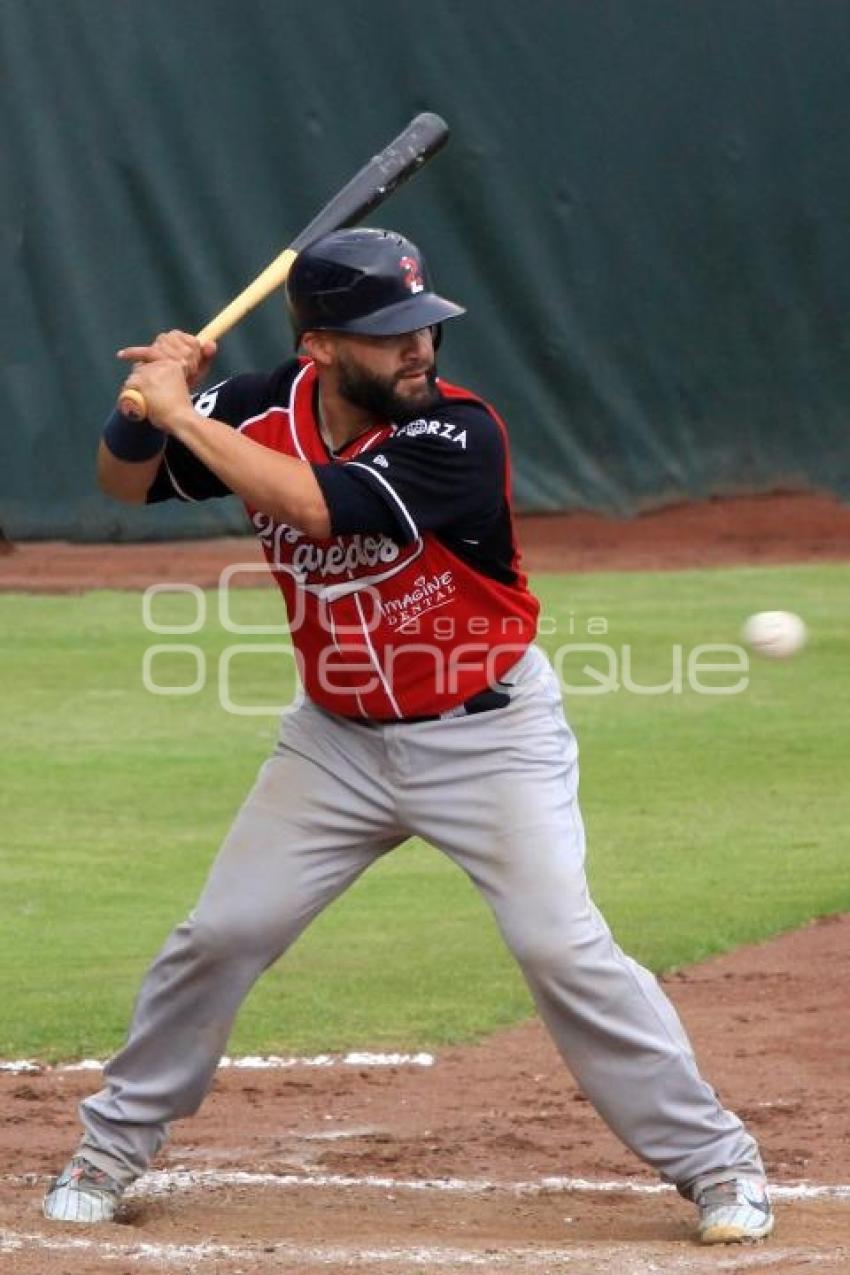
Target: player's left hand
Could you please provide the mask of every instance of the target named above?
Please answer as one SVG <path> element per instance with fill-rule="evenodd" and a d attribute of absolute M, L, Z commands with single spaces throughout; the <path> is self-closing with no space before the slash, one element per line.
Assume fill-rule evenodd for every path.
<path fill-rule="evenodd" d="M 147 407 L 147 419 L 158 428 L 168 433 L 175 433 L 181 416 L 194 411 L 186 380 L 185 369 L 180 361 L 161 357 L 152 362 L 137 365 L 121 389 L 135 389 L 143 394 Z"/>

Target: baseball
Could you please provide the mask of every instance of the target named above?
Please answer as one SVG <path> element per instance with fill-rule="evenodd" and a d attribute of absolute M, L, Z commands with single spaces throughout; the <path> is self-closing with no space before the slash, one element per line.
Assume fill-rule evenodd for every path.
<path fill-rule="evenodd" d="M 790 657 L 800 650 L 806 642 L 807 632 L 805 623 L 797 614 L 785 611 L 766 611 L 751 615 L 743 625 L 742 638 L 746 645 L 759 655 L 775 659 L 782 659 Z"/>

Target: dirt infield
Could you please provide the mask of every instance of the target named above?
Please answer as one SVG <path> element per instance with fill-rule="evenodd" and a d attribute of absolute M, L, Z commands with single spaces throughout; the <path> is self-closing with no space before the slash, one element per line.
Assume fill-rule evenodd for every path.
<path fill-rule="evenodd" d="M 21 1275 L 196 1271 L 203 1275 L 307 1275 L 314 1270 L 379 1275 L 446 1272 L 648 1275 L 663 1272 L 850 1272 L 850 917 L 823 919 L 799 931 L 666 977 L 665 983 L 691 1034 L 706 1076 L 759 1137 L 778 1196 L 778 1233 L 759 1247 L 702 1251 L 689 1239 L 694 1210 L 669 1190 L 656 1191 L 654 1177 L 611 1136 L 567 1075 L 539 1023 L 524 1024 L 473 1047 L 445 1050 L 430 1068 L 340 1066 L 221 1072 L 200 1115 L 179 1125 L 155 1169 L 127 1202 L 121 1223 L 99 1228 L 48 1226 L 38 1210 L 46 1179 L 62 1162 L 76 1139 L 75 1103 L 98 1083 L 87 1073 L 0 1074 L 0 1271 Z M 708 503 L 618 523 L 583 514 L 521 520 L 528 569 L 576 571 L 850 559 L 850 510 L 822 496 L 789 496 Z M 0 559 L 0 588 L 42 591 L 135 588 L 166 579 L 214 586 L 224 565 L 261 559 L 254 542 L 241 539 L 141 546 L 22 545 Z"/>
<path fill-rule="evenodd" d="M 382 1275 L 437 1271 L 646 1275 L 650 1272 L 850 1271 L 850 1192 L 796 1200 L 792 1183 L 839 1187 L 850 1180 L 850 1087 L 846 1049 L 850 1034 L 850 917 L 826 919 L 764 945 L 717 958 L 664 980 L 693 1038 L 705 1073 L 726 1103 L 740 1112 L 761 1142 L 771 1176 L 780 1189 L 777 1235 L 759 1247 L 705 1252 L 689 1239 L 694 1209 L 671 1191 L 644 1194 L 626 1189 L 625 1181 L 651 1189 L 655 1178 L 610 1135 L 568 1076 L 538 1023 L 501 1033 L 480 1046 L 445 1050 L 431 1067 L 334 1067 L 221 1073 L 200 1115 L 175 1126 L 173 1139 L 155 1166 L 172 1176 L 152 1179 L 127 1204 L 123 1224 L 70 1229 L 41 1221 L 38 1205 L 46 1180 L 74 1143 L 76 1100 L 97 1086 L 96 1075 L 53 1072 L 0 1076 L 0 1268 L 21 1275 L 90 1275 L 110 1270 L 297 1275 L 316 1270 Z M 612 1191 L 544 1181 L 548 1177 L 620 1184 Z"/>
<path fill-rule="evenodd" d="M 575 571 L 658 569 L 850 559 L 850 508 L 827 495 L 791 493 L 766 497 L 750 497 L 678 506 L 630 520 L 615 520 L 587 513 L 522 517 L 519 521 L 519 536 L 527 571 Z M 157 582 L 192 582 L 208 588 L 217 585 L 222 570 L 234 562 L 263 563 L 262 552 L 252 536 L 206 540 L 124 545 L 87 545 L 52 542 L 27 542 L 0 556 L 0 589 L 40 592 L 82 591 L 95 588 L 138 589 Z M 234 578 L 234 583 L 255 586 L 267 577 L 248 573 Z"/>

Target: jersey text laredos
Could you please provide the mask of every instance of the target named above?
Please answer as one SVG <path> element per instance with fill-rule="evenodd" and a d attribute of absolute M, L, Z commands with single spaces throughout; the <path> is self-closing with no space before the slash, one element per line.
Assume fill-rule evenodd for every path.
<path fill-rule="evenodd" d="M 492 409 L 471 393 L 438 380 L 440 399 L 419 418 L 374 426 L 332 456 L 318 424 L 316 372 L 312 362 L 298 359 L 267 376 L 239 376 L 197 396 L 196 410 L 237 427 L 254 441 L 311 464 L 328 503 L 333 535 L 319 541 L 249 506 L 249 516 L 285 600 L 301 679 L 308 695 L 324 709 L 346 716 L 390 721 L 445 713 L 505 675 L 523 653 L 535 634 L 538 606 L 519 570 L 509 506 L 510 477 L 505 427 Z M 187 449 L 170 438 L 162 467 L 148 499 L 202 499 L 228 491 Z"/>

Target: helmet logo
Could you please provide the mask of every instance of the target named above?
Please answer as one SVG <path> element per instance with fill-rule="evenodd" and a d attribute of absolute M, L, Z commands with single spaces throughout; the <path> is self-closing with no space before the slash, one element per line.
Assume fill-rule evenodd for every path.
<path fill-rule="evenodd" d="M 405 285 L 412 294 L 423 292 L 425 287 L 419 263 L 414 257 L 407 255 L 399 259 L 399 266 L 402 271 Z"/>

